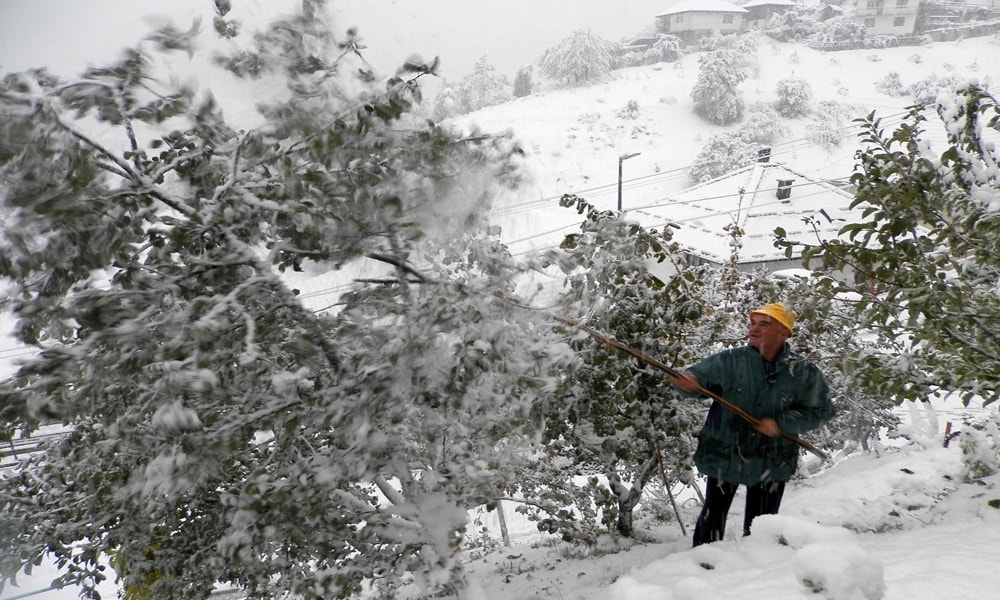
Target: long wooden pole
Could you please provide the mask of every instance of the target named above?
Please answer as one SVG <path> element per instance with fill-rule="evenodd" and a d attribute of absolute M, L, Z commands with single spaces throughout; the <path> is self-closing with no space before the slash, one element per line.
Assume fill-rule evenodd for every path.
<path fill-rule="evenodd" d="M 553 318 L 559 322 L 581 330 L 600 342 L 623 352 L 645 363 L 674 377 L 680 377 L 682 373 L 651 357 L 595 330 L 584 324 L 553 314 Z M 698 391 L 718 402 L 722 405 L 753 425 L 758 427 L 760 420 L 718 394 L 699 385 Z M 796 444 L 824 460 L 829 459 L 825 453 L 802 439 L 787 433 L 781 433 L 779 437 Z"/>

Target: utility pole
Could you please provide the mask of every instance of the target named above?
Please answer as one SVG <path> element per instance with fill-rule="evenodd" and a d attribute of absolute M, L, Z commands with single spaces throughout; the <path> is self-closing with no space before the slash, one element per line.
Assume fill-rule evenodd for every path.
<path fill-rule="evenodd" d="M 622 172 L 623 174 L 622 163 L 626 160 L 632 158 L 641 154 L 642 153 L 629 153 L 620 155 L 618 161 L 618 189 L 617 208 L 618 212 L 622 212 Z"/>

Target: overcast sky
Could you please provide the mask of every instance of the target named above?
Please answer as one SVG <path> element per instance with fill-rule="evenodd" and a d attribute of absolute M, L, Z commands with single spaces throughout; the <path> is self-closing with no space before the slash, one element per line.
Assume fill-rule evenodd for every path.
<path fill-rule="evenodd" d="M 590 29 L 605 39 L 617 41 L 653 26 L 654 16 L 678 0 L 507 0 L 500 2 L 481 0 L 355 0 L 351 2 L 329 2 L 338 18 L 335 24 L 340 30 L 356 25 L 369 46 L 368 57 L 378 68 L 390 71 L 414 52 L 428 58 L 441 55 L 444 75 L 457 79 L 468 73 L 478 58 L 484 55 L 498 70 L 510 76 L 577 29 Z M 73 75 L 90 65 L 102 65 L 117 57 L 120 49 L 141 39 L 153 28 L 171 19 L 185 28 L 197 17 L 208 27 L 215 10 L 211 0 L 0 0 L 0 72 L 11 72 L 44 65 L 60 75 Z M 266 17 L 298 6 L 298 0 L 232 0 L 234 16 L 248 24 L 265 22 Z"/>

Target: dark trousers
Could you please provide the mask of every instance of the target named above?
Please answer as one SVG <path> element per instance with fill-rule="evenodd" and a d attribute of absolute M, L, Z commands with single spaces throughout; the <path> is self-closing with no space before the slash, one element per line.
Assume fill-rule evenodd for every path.
<path fill-rule="evenodd" d="M 693 545 L 697 546 L 702 544 L 723 540 L 727 516 L 738 487 L 739 486 L 710 476 L 707 481 L 704 505 L 695 526 Z M 749 536 L 751 523 L 758 516 L 764 514 L 777 514 L 779 509 L 785 486 L 785 482 L 766 482 L 746 487 L 746 503 L 743 530 L 743 536 Z"/>

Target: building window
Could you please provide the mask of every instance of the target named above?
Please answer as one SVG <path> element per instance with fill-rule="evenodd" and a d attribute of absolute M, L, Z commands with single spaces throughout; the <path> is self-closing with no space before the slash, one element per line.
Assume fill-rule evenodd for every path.
<path fill-rule="evenodd" d="M 906 21 L 906 17 L 895 17 L 893 22 L 893 26 L 896 27 L 902 27 L 905 25 Z"/>
<path fill-rule="evenodd" d="M 683 22 L 683 14 L 679 14 L 675 16 L 675 23 L 679 23 Z"/>
<path fill-rule="evenodd" d="M 734 20 L 734 16 L 731 14 L 727 14 L 723 15 L 723 23 L 726 24 L 732 24 Z"/>
<path fill-rule="evenodd" d="M 908 0 L 896 0 L 896 6 L 899 7 L 906 7 L 908 4 Z"/>
<path fill-rule="evenodd" d="M 871 17 L 869 17 L 864 19 L 864 27 L 868 29 L 874 28 L 875 24 L 875 18 Z"/>

